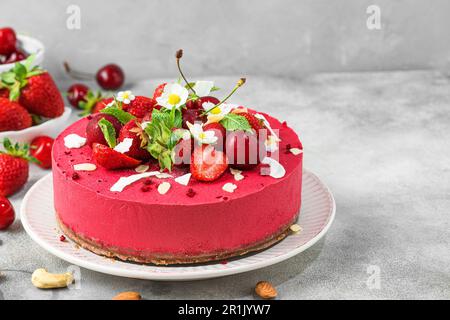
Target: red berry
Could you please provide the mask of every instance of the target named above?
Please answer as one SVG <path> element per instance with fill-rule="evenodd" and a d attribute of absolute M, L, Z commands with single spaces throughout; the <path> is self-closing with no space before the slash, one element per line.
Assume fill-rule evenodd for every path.
<path fill-rule="evenodd" d="M 123 125 L 113 116 L 101 113 L 97 114 L 93 115 L 86 127 L 86 132 L 87 144 L 91 146 L 94 143 L 107 144 L 102 131 L 98 124 L 99 121 L 104 118 L 108 121 L 114 126 L 116 133 L 116 137 L 117 137 Z"/>
<path fill-rule="evenodd" d="M 7 98 L 0 97 L 0 131 L 15 131 L 24 129 L 28 128 L 32 126 L 32 118 L 28 112 L 23 106 L 16 102 L 11 101 Z"/>
<path fill-rule="evenodd" d="M 213 181 L 217 179 L 226 171 L 228 167 L 227 160 L 225 153 L 220 151 L 215 150 L 214 146 L 208 145 L 204 145 L 202 146 L 196 146 L 192 155 L 191 158 L 190 170 L 194 178 L 200 181 Z"/>
<path fill-rule="evenodd" d="M 157 103 L 154 99 L 142 96 L 136 96 L 134 100 L 132 100 L 129 104 L 125 104 L 123 105 L 123 109 L 138 118 L 143 118 L 147 115 L 150 114 Z"/>
<path fill-rule="evenodd" d="M 15 218 L 15 212 L 13 207 L 8 199 L 4 197 L 0 197 L 0 230 L 4 230 L 6 229 L 14 222 Z"/>
<path fill-rule="evenodd" d="M 91 112 L 92 114 L 100 112 L 102 110 L 107 107 L 107 105 L 113 101 L 114 101 L 114 98 L 110 97 L 112 98 L 107 98 L 100 100 L 102 101 L 97 102 Z"/>
<path fill-rule="evenodd" d="M 102 144 L 94 143 L 93 148 L 93 157 L 96 162 L 101 166 L 107 169 L 112 170 L 116 169 L 133 168 L 139 165 L 142 162 L 119 152 Z"/>
<path fill-rule="evenodd" d="M 14 51 L 8 55 L 4 62 L 6 64 L 18 62 L 26 59 L 28 55 L 23 51 L 20 49 L 15 49 L 15 51 Z"/>
<path fill-rule="evenodd" d="M 128 152 L 124 153 L 133 158 L 143 160 L 147 160 L 151 158 L 150 154 L 144 147 L 145 143 L 146 144 L 144 140 L 146 136 L 138 122 L 136 120 L 132 120 L 126 124 L 120 131 L 119 138 L 119 142 L 124 141 L 127 137 L 133 140 L 132 144 Z"/>
<path fill-rule="evenodd" d="M 182 126 L 184 129 L 188 129 L 187 122 L 193 124 L 197 121 L 199 121 L 203 122 L 206 120 L 206 116 L 202 116 L 203 110 L 201 109 L 185 109 L 187 110 L 182 110 Z"/>
<path fill-rule="evenodd" d="M 228 133 L 226 140 L 226 152 L 229 163 L 231 167 L 242 170 L 248 170 L 253 168 L 257 166 L 260 162 L 265 152 L 265 145 L 258 138 L 258 134 L 249 133 L 242 131 L 236 131 Z"/>
<path fill-rule="evenodd" d="M 119 66 L 115 64 L 109 64 L 99 69 L 96 75 L 96 79 L 98 83 L 103 89 L 108 90 L 116 90 L 120 88 L 124 83 L 125 77 L 123 70 Z"/>
<path fill-rule="evenodd" d="M 79 108 L 79 103 L 82 101 L 86 101 L 85 98 L 89 91 L 89 87 L 83 84 L 78 83 L 69 87 L 67 91 L 67 98 L 70 104 L 74 107 Z"/>
<path fill-rule="evenodd" d="M 16 47 L 16 41 L 17 41 L 15 32 L 12 28 L 6 27 L 8 28 L 4 28 L 0 29 L 0 55 L 8 55 L 15 51 Z"/>
<path fill-rule="evenodd" d="M 204 103 L 210 103 L 216 105 L 220 103 L 219 99 L 215 98 L 217 97 L 209 96 L 204 96 L 206 97 L 201 97 L 197 100 L 198 106 L 198 108 L 203 109 L 204 109 L 203 106 Z"/>
<path fill-rule="evenodd" d="M 61 235 L 59 239 L 61 242 L 65 242 L 66 241 L 66 237 L 63 235 Z"/>
<path fill-rule="evenodd" d="M 41 136 L 34 139 L 31 143 L 31 155 L 35 158 L 40 162 L 39 166 L 44 169 L 49 169 L 52 165 L 51 153 L 54 140 L 50 137 L 46 136 Z"/>
<path fill-rule="evenodd" d="M 253 130 L 255 130 L 256 133 L 259 134 L 259 130 L 265 129 L 266 128 L 263 121 L 260 119 L 256 118 L 253 114 L 248 113 L 244 112 L 246 113 L 239 113 L 239 115 L 245 117 L 248 121 Z"/>
<path fill-rule="evenodd" d="M 162 95 L 162 94 L 167 83 L 163 83 L 159 85 L 155 90 L 153 95 L 153 99 L 155 99 L 155 100 Z"/>

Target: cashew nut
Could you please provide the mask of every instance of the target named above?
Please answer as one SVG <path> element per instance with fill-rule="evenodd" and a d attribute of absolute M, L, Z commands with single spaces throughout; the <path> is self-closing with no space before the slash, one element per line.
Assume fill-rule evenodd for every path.
<path fill-rule="evenodd" d="M 72 273 L 56 274 L 49 273 L 46 269 L 40 268 L 33 272 L 31 280 L 34 286 L 38 288 L 44 289 L 61 288 L 66 287 L 71 284 L 74 280 Z"/>

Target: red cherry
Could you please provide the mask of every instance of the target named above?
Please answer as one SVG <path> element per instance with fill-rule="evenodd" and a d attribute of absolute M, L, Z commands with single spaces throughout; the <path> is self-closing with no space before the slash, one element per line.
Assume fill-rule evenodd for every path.
<path fill-rule="evenodd" d="M 209 124 L 208 124 L 203 127 L 203 131 L 210 131 L 208 130 L 214 131 L 215 135 L 218 139 L 217 143 L 215 144 L 215 148 L 220 151 L 226 150 L 225 149 L 225 144 L 224 146 L 226 135 L 226 131 L 224 127 L 219 123 L 211 123 Z"/>
<path fill-rule="evenodd" d="M 101 113 L 98 113 L 93 115 L 86 127 L 86 133 L 87 143 L 90 147 L 93 143 L 97 143 L 107 145 L 104 135 L 98 123 L 103 118 L 110 122 L 114 126 L 116 133 L 117 138 L 121 129 L 122 125 L 115 117 L 110 115 Z"/>
<path fill-rule="evenodd" d="M 4 28 L 0 29 L 0 55 L 8 55 L 15 51 L 16 47 L 16 41 L 17 41 L 15 32 L 12 28 L 6 27 L 8 28 Z"/>
<path fill-rule="evenodd" d="M 30 146 L 31 148 L 31 155 L 41 162 L 40 163 L 39 166 L 44 169 L 49 169 L 52 165 L 51 153 L 54 140 L 50 137 L 46 136 L 41 136 L 36 138 L 32 141 Z"/>
<path fill-rule="evenodd" d="M 257 166 L 260 162 L 262 157 L 265 153 L 265 145 L 258 140 L 258 135 L 240 130 L 228 133 L 226 140 L 226 153 L 230 167 L 242 170 L 250 170 Z"/>
<path fill-rule="evenodd" d="M 203 103 L 211 103 L 215 105 L 216 105 L 220 102 L 217 98 L 210 96 L 204 96 L 206 97 L 201 97 L 196 100 L 191 100 L 187 101 L 186 106 L 187 109 L 200 109 L 204 110 L 203 105 Z"/>
<path fill-rule="evenodd" d="M 18 62 L 26 59 L 28 55 L 23 51 L 19 49 L 17 49 L 9 55 L 6 59 L 4 63 L 6 64 Z"/>
<path fill-rule="evenodd" d="M 80 83 L 76 83 L 69 87 L 67 91 L 67 98 L 70 104 L 74 107 L 79 108 L 79 104 L 81 101 L 85 101 L 85 98 L 89 91 L 89 87 L 85 85 Z"/>
<path fill-rule="evenodd" d="M 187 124 L 185 123 L 189 122 L 193 124 L 197 121 L 205 122 L 206 116 L 202 116 L 203 110 L 199 109 L 187 109 L 182 111 L 182 126 L 184 129 L 188 129 Z"/>
<path fill-rule="evenodd" d="M 103 89 L 108 90 L 116 90 L 120 88 L 124 83 L 125 77 L 123 70 L 119 66 L 115 64 L 109 64 L 99 69 L 96 75 L 96 79 L 98 83 Z"/>
<path fill-rule="evenodd" d="M 13 207 L 8 199 L 4 197 L 0 197 L 0 230 L 4 230 L 6 229 L 14 222 L 15 218 L 15 212 Z"/>

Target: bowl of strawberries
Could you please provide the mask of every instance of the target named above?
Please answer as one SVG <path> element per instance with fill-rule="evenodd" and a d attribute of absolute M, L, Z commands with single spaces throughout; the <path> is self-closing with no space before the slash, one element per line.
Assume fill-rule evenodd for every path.
<path fill-rule="evenodd" d="M 28 57 L 32 55 L 36 56 L 32 63 L 35 65 L 41 65 L 44 59 L 45 47 L 38 39 L 23 35 L 17 35 L 13 28 L 6 27 L 4 28 L 0 28 L 0 73 L 10 70 L 13 68 L 16 62 L 24 61 Z"/>
<path fill-rule="evenodd" d="M 35 56 L 33 54 L 21 62 L 15 63 L 12 69 L 0 73 L 0 139 L 8 138 L 16 142 L 30 142 L 34 137 L 43 135 L 54 136 L 63 128 L 67 125 L 67 121 L 71 113 L 71 109 L 65 108 L 63 98 L 52 77 L 47 71 L 35 65 Z"/>

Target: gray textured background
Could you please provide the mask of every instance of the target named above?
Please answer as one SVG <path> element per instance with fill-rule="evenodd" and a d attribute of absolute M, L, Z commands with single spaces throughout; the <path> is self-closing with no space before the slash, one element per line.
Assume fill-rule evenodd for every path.
<path fill-rule="evenodd" d="M 39 37 L 48 47 L 46 65 L 57 78 L 61 89 L 71 84 L 61 72 L 61 62 L 66 59 L 85 69 L 95 69 L 103 63 L 114 61 L 123 64 L 131 83 L 129 87 L 138 94 L 147 94 L 160 80 L 177 77 L 172 52 L 182 46 L 186 51 L 185 65 L 188 73 L 215 80 L 224 89 L 232 86 L 238 75 L 247 75 L 250 81 L 233 99 L 285 120 L 299 133 L 305 148 L 305 166 L 324 180 L 334 193 L 337 204 L 336 220 L 325 238 L 302 254 L 276 265 L 244 274 L 205 281 L 164 283 L 119 278 L 82 269 L 81 289 L 42 291 L 31 286 L 30 275 L 35 268 L 45 267 L 54 272 L 63 272 L 69 264 L 43 250 L 28 237 L 18 219 L 7 232 L 0 232 L 0 299 L 109 299 L 120 291 L 133 290 L 141 292 L 146 299 L 214 298 L 253 299 L 252 289 L 259 280 L 270 280 L 278 290 L 280 299 L 412 299 L 450 299 L 450 151 L 449 147 L 450 129 L 450 41 L 450 2 L 445 0 L 328 1 L 116 1 L 17 0 L 0 2 L 0 25 L 14 25 L 20 31 Z M 372 31 L 366 29 L 366 9 L 369 4 L 379 4 L 382 11 L 382 30 Z M 79 4 L 82 10 L 82 29 L 77 31 L 66 30 L 67 4 Z M 33 167 L 26 187 L 11 198 L 18 212 L 25 191 L 47 172 Z M 366 284 L 370 265 L 380 268 L 380 289 L 370 289 Z M 346 71 L 342 73 L 310 74 L 323 71 Z M 411 71 L 431 68 L 435 70 Z"/>
<path fill-rule="evenodd" d="M 131 80 L 153 77 L 176 76 L 173 58 L 174 51 L 180 47 L 186 50 L 185 68 L 189 74 L 198 75 L 222 74 L 229 75 L 265 75 L 297 77 L 316 71 L 344 71 L 440 68 L 450 68 L 450 0 L 348 0 L 344 1 L 324 0 L 243 0 L 187 0 L 183 1 L 167 0 L 39 0 L 0 1 L 0 25 L 14 25 L 18 31 L 32 35 L 42 40 L 48 48 L 46 64 L 55 76 L 62 77 L 61 62 L 66 59 L 83 70 L 94 70 L 107 62 L 117 62 L 124 67 Z M 370 4 L 377 4 L 381 9 L 382 30 L 377 31 L 368 30 L 366 26 L 367 15 L 366 10 Z M 81 10 L 81 30 L 68 30 L 66 26 L 66 8 L 72 4 L 78 5 Z"/>

